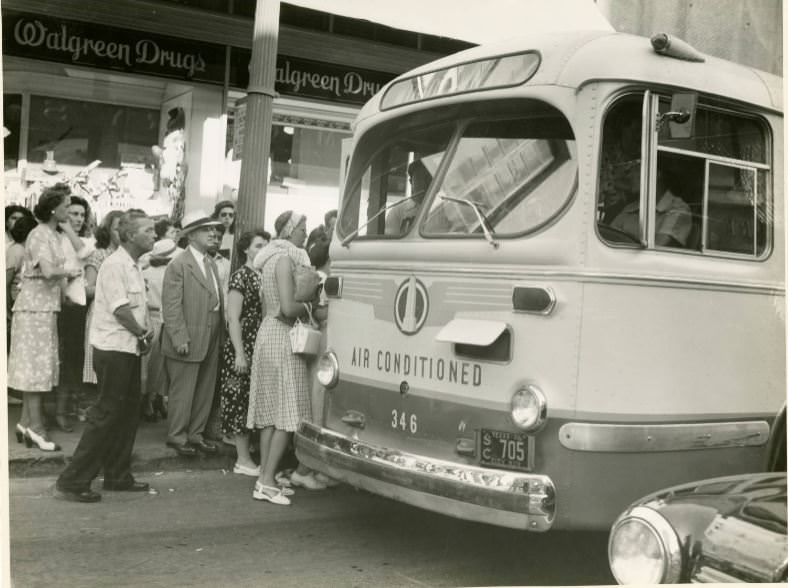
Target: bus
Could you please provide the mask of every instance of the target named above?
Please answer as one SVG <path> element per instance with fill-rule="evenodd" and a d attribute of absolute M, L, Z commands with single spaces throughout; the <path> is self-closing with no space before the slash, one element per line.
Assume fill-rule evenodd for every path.
<path fill-rule="evenodd" d="M 305 465 L 366 491 L 458 518 L 531 531 L 607 528 L 628 503 L 655 489 L 698 479 L 760 470 L 772 423 L 786 396 L 785 351 L 782 78 L 709 56 L 667 34 L 645 37 L 596 31 L 547 34 L 467 50 L 418 68 L 392 81 L 364 106 L 356 120 L 325 291 L 330 298 L 326 352 L 318 358 L 317 375 L 325 389 L 323 413 L 300 425 L 295 438 L 297 456 Z"/>

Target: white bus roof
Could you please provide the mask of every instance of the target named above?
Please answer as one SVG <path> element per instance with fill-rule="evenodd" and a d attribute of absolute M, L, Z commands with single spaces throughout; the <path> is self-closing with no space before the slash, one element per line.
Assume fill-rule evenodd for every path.
<path fill-rule="evenodd" d="M 524 86 L 551 85 L 578 88 L 593 80 L 614 80 L 662 85 L 688 89 L 760 107 L 782 113 L 782 78 L 760 70 L 706 55 L 704 62 L 693 62 L 657 54 L 653 49 L 648 38 L 621 33 L 597 31 L 546 34 L 476 47 L 432 62 L 403 74 L 398 80 L 441 69 L 452 65 L 530 50 L 541 52 L 542 60 L 538 70 Z M 356 120 L 361 120 L 378 111 L 381 98 L 393 80 L 362 108 Z"/>

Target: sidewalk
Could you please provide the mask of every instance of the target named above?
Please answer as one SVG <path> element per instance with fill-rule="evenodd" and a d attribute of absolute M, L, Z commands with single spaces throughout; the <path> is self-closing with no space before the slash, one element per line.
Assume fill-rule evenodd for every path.
<path fill-rule="evenodd" d="M 167 426 L 166 420 L 152 423 L 141 421 L 138 430 L 132 458 L 132 467 L 134 472 L 149 472 L 192 469 L 223 469 L 231 471 L 235 460 L 235 448 L 229 445 L 218 443 L 219 451 L 216 455 L 206 456 L 199 454 L 192 458 L 184 458 L 177 455 L 175 451 L 165 445 Z M 44 452 L 35 447 L 27 448 L 24 443 L 18 443 L 15 434 L 15 427 L 21 412 L 21 405 L 8 404 L 8 453 L 10 477 L 17 477 L 55 475 L 60 472 L 73 454 L 85 425 L 81 422 L 73 421 L 74 431 L 67 433 L 54 429 L 49 431 L 50 438 L 61 446 L 62 450 L 55 452 Z"/>

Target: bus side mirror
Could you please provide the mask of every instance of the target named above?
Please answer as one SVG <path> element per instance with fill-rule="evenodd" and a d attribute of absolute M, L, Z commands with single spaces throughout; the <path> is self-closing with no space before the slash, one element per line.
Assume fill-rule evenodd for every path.
<path fill-rule="evenodd" d="M 697 94 L 691 93 L 677 93 L 672 96 L 670 111 L 658 115 L 657 126 L 658 133 L 662 128 L 667 121 L 669 127 L 669 137 L 673 139 L 689 138 L 693 135 L 697 101 Z"/>

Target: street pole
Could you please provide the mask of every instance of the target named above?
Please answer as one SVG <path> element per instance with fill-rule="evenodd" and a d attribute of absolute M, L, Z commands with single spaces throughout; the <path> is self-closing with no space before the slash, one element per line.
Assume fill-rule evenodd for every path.
<path fill-rule="evenodd" d="M 235 229 L 236 238 L 244 231 L 264 227 L 273 104 L 278 42 L 280 0 L 257 0 L 256 6 L 249 83 L 247 94 L 245 127 Z M 240 264 L 233 250 L 233 270 Z"/>

